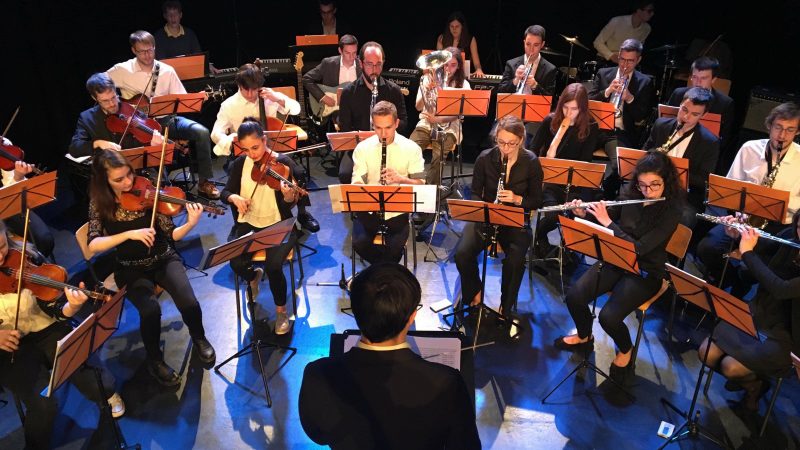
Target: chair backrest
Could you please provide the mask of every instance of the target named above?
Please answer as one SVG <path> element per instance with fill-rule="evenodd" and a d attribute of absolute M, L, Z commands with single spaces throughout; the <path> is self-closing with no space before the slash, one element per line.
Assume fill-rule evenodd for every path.
<path fill-rule="evenodd" d="M 273 87 L 272 90 L 276 92 L 279 92 L 294 100 L 296 100 L 297 99 L 296 90 L 295 86 L 283 86 L 279 87 Z"/>
<path fill-rule="evenodd" d="M 75 233 L 76 240 L 81 250 L 83 256 L 86 261 L 90 261 L 95 254 L 89 249 L 88 242 L 88 231 L 89 223 L 87 222 L 82 225 Z"/>
<path fill-rule="evenodd" d="M 800 357 L 799 357 L 793 353 L 791 353 L 792 363 L 798 374 L 798 378 L 800 378 Z"/>
<path fill-rule="evenodd" d="M 688 227 L 682 224 L 678 224 L 666 247 L 667 252 L 680 260 L 684 258 L 688 249 L 692 234 L 692 230 Z"/>

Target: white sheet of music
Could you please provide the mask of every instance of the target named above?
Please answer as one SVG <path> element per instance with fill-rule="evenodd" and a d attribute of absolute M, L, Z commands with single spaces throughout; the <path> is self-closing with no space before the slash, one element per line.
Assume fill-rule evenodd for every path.
<path fill-rule="evenodd" d="M 574 220 L 580 223 L 591 227 L 597 230 L 610 235 L 613 236 L 614 232 L 608 228 L 593 222 L 583 219 L 579 217 L 575 217 Z"/>
<path fill-rule="evenodd" d="M 429 361 L 439 363 L 460 370 L 461 354 L 461 340 L 455 337 L 430 337 L 414 336 L 408 335 L 407 340 L 412 350 L 423 358 Z M 344 344 L 344 352 L 350 351 L 359 341 L 361 335 L 351 334 L 346 337 Z"/>

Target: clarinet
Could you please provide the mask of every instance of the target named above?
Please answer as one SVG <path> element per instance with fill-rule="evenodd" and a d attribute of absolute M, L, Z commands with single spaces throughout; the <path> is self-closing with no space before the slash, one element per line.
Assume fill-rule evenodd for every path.
<path fill-rule="evenodd" d="M 370 120 L 370 128 L 372 128 L 372 111 L 377 103 L 378 89 L 378 81 L 376 76 L 375 78 L 371 80 L 372 86 L 372 92 L 370 108 L 369 114 Z"/>
<path fill-rule="evenodd" d="M 498 182 L 497 188 L 497 192 L 496 197 L 494 203 L 499 205 L 501 202 L 499 196 L 500 191 L 504 190 L 504 181 L 506 177 L 507 171 L 507 158 L 503 158 L 501 154 L 502 168 Z M 489 254 L 489 256 L 493 258 L 497 258 L 497 238 L 499 230 L 499 226 L 494 224 L 493 228 L 493 232 L 491 238 L 491 244 Z"/>
<path fill-rule="evenodd" d="M 379 228 L 373 242 L 377 245 L 386 245 L 386 236 L 388 232 L 388 228 L 385 221 L 385 212 L 381 210 L 378 214 L 379 220 Z M 386 139 L 381 139 L 381 154 L 380 177 L 380 185 L 387 185 L 387 183 L 384 174 L 384 170 L 386 169 L 387 155 L 387 144 Z"/>

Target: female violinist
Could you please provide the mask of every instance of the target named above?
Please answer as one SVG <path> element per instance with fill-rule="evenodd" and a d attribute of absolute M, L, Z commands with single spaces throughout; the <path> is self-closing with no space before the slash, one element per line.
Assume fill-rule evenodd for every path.
<path fill-rule="evenodd" d="M 238 140 L 245 152 L 232 163 L 228 182 L 222 193 L 222 199 L 233 206 L 236 219 L 235 236 L 239 237 L 251 231 L 258 231 L 292 216 L 291 209 L 302 195 L 284 182 L 280 183 L 278 191 L 258 184 L 253 170 L 257 162 L 272 158 L 272 151 L 267 149 L 263 128 L 255 118 L 247 117 L 238 128 Z M 286 243 L 268 250 L 264 269 L 253 267 L 251 253 L 243 254 L 231 260 L 231 269 L 249 283 L 248 293 L 251 301 L 255 301 L 259 291 L 259 284 L 266 271 L 276 308 L 276 319 L 275 330 L 276 334 L 286 334 L 290 328 L 286 307 L 287 283 L 282 267 L 286 257 L 295 244 L 296 236 L 292 233 Z M 286 165 L 291 173 L 295 173 L 295 163 L 288 157 L 278 156 L 277 161 Z"/>
<path fill-rule="evenodd" d="M 21 149 L 12 145 L 11 141 L 4 137 L 0 137 L 1 145 L 0 160 L 3 160 L 2 169 L 2 186 L 7 187 L 22 180 L 29 174 L 36 170 L 33 166 L 22 161 L 24 154 Z M 52 258 L 55 242 L 54 237 L 47 225 L 35 212 L 31 211 L 29 221 L 29 236 L 39 252 L 47 258 Z M 6 223 L 9 229 L 17 235 L 22 236 L 24 231 L 24 215 L 20 214 L 7 218 Z"/>
<path fill-rule="evenodd" d="M 170 294 L 187 326 L 200 360 L 207 364 L 215 360 L 215 351 L 206 338 L 202 320 L 202 311 L 185 271 L 181 260 L 173 246 L 173 242 L 184 238 L 197 223 L 202 213 L 202 207 L 198 204 L 186 204 L 187 216 L 185 225 L 176 227 L 169 216 L 157 214 L 156 227 L 150 228 L 151 213 L 149 209 L 134 211 L 123 208 L 120 203 L 121 196 L 133 187 L 134 177 L 132 166 L 121 154 L 113 150 L 100 150 L 93 158 L 90 192 L 88 244 L 92 252 L 101 252 L 116 248 L 115 278 L 118 286 L 127 286 L 127 297 L 140 313 L 140 330 L 147 355 L 147 369 L 162 385 L 173 386 L 180 382 L 178 375 L 166 364 L 160 347 L 161 313 L 159 304 L 154 295 L 155 284 L 159 285 Z"/>

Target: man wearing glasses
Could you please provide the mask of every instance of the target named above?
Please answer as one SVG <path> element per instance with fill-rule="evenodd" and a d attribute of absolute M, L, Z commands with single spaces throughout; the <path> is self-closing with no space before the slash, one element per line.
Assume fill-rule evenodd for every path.
<path fill-rule="evenodd" d="M 615 132 L 602 132 L 600 138 L 610 162 L 611 172 L 604 182 L 605 198 L 615 198 L 620 184 L 617 165 L 617 146 L 640 148 L 641 133 L 654 105 L 654 93 L 653 80 L 648 76 L 636 70 L 641 58 L 643 48 L 641 42 L 635 39 L 626 39 L 619 48 L 618 66 L 600 69 L 589 93 L 590 100 L 614 103 L 619 113 L 615 117 Z"/>
<path fill-rule="evenodd" d="M 148 98 L 141 102 L 142 107 L 147 106 L 147 99 L 170 94 L 185 94 L 186 90 L 175 71 L 172 67 L 155 59 L 155 39 L 149 32 L 140 30 L 131 34 L 129 39 L 134 58 L 114 65 L 107 72 L 121 92 L 124 99 L 129 99 L 141 94 Z M 185 139 L 192 142 L 197 161 L 200 180 L 198 187 L 198 194 L 210 199 L 218 199 L 220 195 L 219 190 L 211 180 L 213 176 L 211 164 L 211 143 L 208 129 L 198 123 L 176 115 L 170 135 L 174 139 Z M 164 128 L 170 121 L 169 115 L 156 118 Z"/>
<path fill-rule="evenodd" d="M 791 220 L 793 215 L 800 207 L 800 145 L 794 141 L 798 135 L 800 127 L 800 107 L 793 103 L 784 103 L 774 108 L 765 119 L 765 125 L 770 137 L 766 139 L 752 140 L 744 143 L 738 152 L 727 174 L 727 178 L 762 185 L 791 193 L 783 222 L 769 222 L 763 229 L 770 234 L 778 234 Z M 698 245 L 697 255 L 705 266 L 706 274 L 710 281 L 718 282 L 713 278 L 720 276 L 724 261 L 722 255 L 729 251 L 731 240 L 739 237 L 737 232 L 721 225 L 717 225 Z M 760 239 L 755 251 L 764 258 L 771 254 L 772 248 L 768 240 Z M 728 221 L 739 220 L 731 215 L 723 218 Z M 735 281 L 726 276 L 726 285 Z M 735 271 L 727 270 L 727 275 Z"/>
<path fill-rule="evenodd" d="M 378 101 L 388 101 L 396 107 L 399 124 L 396 130 L 402 134 L 406 129 L 408 121 L 402 90 L 394 83 L 385 79 L 381 75 L 385 59 L 385 54 L 381 45 L 373 40 L 362 45 L 359 56 L 362 68 L 361 76 L 343 89 L 340 101 L 339 122 L 339 130 L 343 132 L 350 131 L 368 131 L 373 129 L 371 119 L 371 110 Z M 342 184 L 350 183 L 353 171 L 353 163 L 351 155 L 347 154 L 342 157 L 339 169 L 339 179 Z"/>

